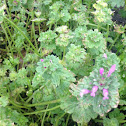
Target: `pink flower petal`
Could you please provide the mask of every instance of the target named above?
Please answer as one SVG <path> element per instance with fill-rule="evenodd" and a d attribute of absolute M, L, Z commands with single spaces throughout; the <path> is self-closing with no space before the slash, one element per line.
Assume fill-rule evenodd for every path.
<path fill-rule="evenodd" d="M 103 97 L 103 100 L 109 99 L 109 97 Z"/>
<path fill-rule="evenodd" d="M 87 89 L 82 89 L 80 93 L 80 96 L 83 97 L 83 95 L 90 93 L 91 91 Z"/>
<path fill-rule="evenodd" d="M 110 77 L 113 72 L 115 71 L 116 65 L 115 63 L 114 65 L 112 65 L 108 73 L 107 77 Z"/>
<path fill-rule="evenodd" d="M 102 76 L 104 72 L 104 68 L 100 68 L 99 71 L 100 75 Z"/>
<path fill-rule="evenodd" d="M 83 95 L 83 92 L 80 92 L 80 97 L 83 97 L 84 93 Z"/>
<path fill-rule="evenodd" d="M 93 97 L 95 97 L 95 93 L 93 91 L 90 95 Z"/>
<path fill-rule="evenodd" d="M 103 100 L 108 99 L 109 99 L 108 94 L 109 94 L 107 89 L 104 88 L 103 91 L 103 97 L 104 95 Z"/>
<path fill-rule="evenodd" d="M 95 93 L 97 92 L 98 88 L 98 86 L 93 86 L 92 90 L 90 95 L 94 97 L 95 97 Z"/>
<path fill-rule="evenodd" d="M 97 92 L 98 88 L 98 86 L 93 86 L 92 91 L 92 92 L 96 93 L 94 92 Z"/>

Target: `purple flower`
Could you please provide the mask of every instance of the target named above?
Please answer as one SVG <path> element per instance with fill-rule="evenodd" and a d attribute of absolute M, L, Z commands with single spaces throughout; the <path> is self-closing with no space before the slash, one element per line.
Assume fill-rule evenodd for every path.
<path fill-rule="evenodd" d="M 98 88 L 98 86 L 93 86 L 92 90 L 90 95 L 93 97 L 95 97 L 95 93 L 97 92 Z"/>
<path fill-rule="evenodd" d="M 115 63 L 114 65 L 112 65 L 108 73 L 107 77 L 111 77 L 109 76 L 115 71 L 116 65 Z"/>
<path fill-rule="evenodd" d="M 99 70 L 101 77 L 103 75 L 104 69 L 105 68 L 100 68 Z"/>
<path fill-rule="evenodd" d="M 106 59 L 107 59 L 107 55 L 104 53 L 103 57 Z"/>
<path fill-rule="evenodd" d="M 41 59 L 41 62 L 45 61 L 43 60 L 45 59 Z"/>
<path fill-rule="evenodd" d="M 90 93 L 91 91 L 86 89 L 82 89 L 80 93 L 80 96 L 83 97 L 83 95 Z"/>
<path fill-rule="evenodd" d="M 103 100 L 108 99 L 109 99 L 108 94 L 108 90 L 104 88 L 103 91 L 103 97 L 104 95 Z"/>
<path fill-rule="evenodd" d="M 45 66 L 44 68 L 46 68 Z"/>

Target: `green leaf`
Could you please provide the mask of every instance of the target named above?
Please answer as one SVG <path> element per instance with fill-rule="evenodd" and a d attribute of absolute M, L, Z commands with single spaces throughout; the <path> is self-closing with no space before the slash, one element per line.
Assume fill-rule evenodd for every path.
<path fill-rule="evenodd" d="M 7 106 L 8 102 L 9 104 L 8 97 L 9 96 L 1 96 L 0 99 L 0 105 L 4 107 Z"/>
<path fill-rule="evenodd" d="M 63 99 L 61 99 L 61 108 L 66 112 L 72 114 L 72 116 L 73 120 L 77 122 L 78 123 L 80 123 L 89 122 L 92 117 L 93 119 L 97 117 L 97 115 L 93 110 L 93 108 L 89 105 L 91 104 L 86 104 L 77 100 L 75 97 L 72 96 L 68 96 Z"/>
<path fill-rule="evenodd" d="M 111 21 L 112 17 L 111 16 L 112 12 L 110 8 L 108 8 L 108 3 L 107 5 L 106 1 L 102 0 L 100 1 L 96 1 L 95 5 L 94 3 L 93 6 L 95 9 L 95 11 L 91 13 L 93 13 L 95 17 L 95 22 L 97 22 L 97 21 L 103 24 L 110 24 L 108 25 L 112 24 L 112 19 Z"/>
<path fill-rule="evenodd" d="M 115 109 L 113 109 L 115 110 L 109 113 L 109 118 L 115 118 L 119 121 L 117 122 L 124 120 L 125 119 L 125 115 L 122 113 L 119 112 L 121 111 L 117 108 Z"/>
<path fill-rule="evenodd" d="M 119 123 L 117 119 L 115 118 L 110 119 L 106 118 L 103 120 L 103 125 L 106 126 L 119 126 Z"/>
<path fill-rule="evenodd" d="M 11 108 L 4 107 L 0 107 L 0 119 L 2 120 L 4 120 L 8 119 L 17 124 L 20 126 L 27 126 L 28 119 L 27 118 L 22 115 L 24 114 L 19 113 L 15 110 L 9 109 Z"/>
<path fill-rule="evenodd" d="M 120 99 L 119 105 L 126 105 L 126 101 L 124 100 L 122 100 Z"/>
<path fill-rule="evenodd" d="M 82 49 L 80 45 L 76 46 L 73 44 L 72 43 L 68 49 L 70 50 L 66 53 L 66 57 L 65 55 L 66 59 L 67 66 L 69 69 L 73 69 L 71 68 L 76 69 L 78 69 L 81 65 L 82 67 L 82 63 L 83 65 L 86 58 L 86 53 L 84 49 L 83 48 Z"/>
<path fill-rule="evenodd" d="M 48 1 L 44 1 L 42 2 L 46 5 L 49 5 L 52 1 L 53 0 L 49 0 Z"/>
<path fill-rule="evenodd" d="M 109 0 L 108 3 L 112 5 L 111 6 L 114 8 L 116 6 L 118 8 L 122 6 L 122 8 L 125 4 L 125 1 L 123 0 L 116 0 L 112 1 L 114 0 Z"/>
<path fill-rule="evenodd" d="M 52 55 L 51 56 L 47 56 L 44 60 L 43 58 L 43 61 L 40 61 L 36 64 L 38 64 L 38 68 L 37 66 L 36 70 L 38 74 L 34 77 L 36 78 L 37 75 L 39 78 L 43 78 L 46 83 L 51 82 L 50 84 L 53 84 L 55 88 L 56 87 L 59 86 L 61 81 L 64 80 L 70 82 L 76 81 L 75 80 L 75 78 L 74 78 L 72 73 L 70 71 L 69 73 L 67 69 L 66 71 L 60 63 L 60 62 L 59 58 L 56 57 Z M 34 80 L 34 84 L 32 85 L 37 85 L 38 83 L 37 84 L 36 79 L 32 79 Z"/>
<path fill-rule="evenodd" d="M 4 5 L 2 5 L 2 7 L 0 3 L 0 24 L 3 22 L 4 16 L 4 9 L 7 7 Z"/>
<path fill-rule="evenodd" d="M 91 30 L 88 30 L 85 36 L 85 39 L 83 43 L 87 48 L 91 48 L 92 49 L 93 48 L 98 51 L 100 52 L 104 52 L 106 46 L 106 42 L 104 38 L 103 39 L 103 35 L 100 31 L 99 33 L 97 29 L 93 30 L 95 31 Z"/>
<path fill-rule="evenodd" d="M 71 16 L 69 12 L 67 11 L 69 10 L 63 9 L 60 14 L 61 21 L 62 19 L 64 23 L 65 22 L 66 22 L 70 20 L 71 18 Z"/>
<path fill-rule="evenodd" d="M 13 124 L 12 121 L 9 119 L 2 119 L 4 120 L 0 120 L 0 122 L 1 126 L 15 126 L 14 122 Z"/>
<path fill-rule="evenodd" d="M 14 0 L 16 1 L 12 0 L 8 0 L 8 4 L 11 11 L 12 12 L 16 11 L 20 11 L 21 7 L 21 3 L 20 0 Z"/>
<path fill-rule="evenodd" d="M 40 40 L 42 48 L 45 48 L 49 50 L 52 50 L 56 48 L 55 39 L 57 37 L 56 33 L 55 33 L 51 30 L 47 30 L 49 31 L 43 32 L 40 33 L 40 37 L 38 39 L 39 42 Z"/>

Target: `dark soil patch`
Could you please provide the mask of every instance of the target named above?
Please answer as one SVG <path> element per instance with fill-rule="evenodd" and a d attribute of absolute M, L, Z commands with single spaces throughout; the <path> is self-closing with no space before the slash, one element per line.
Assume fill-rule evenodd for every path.
<path fill-rule="evenodd" d="M 116 24 L 123 25 L 123 27 L 126 23 L 126 10 L 122 7 L 118 8 L 116 8 L 112 11 L 114 11 L 114 14 L 112 18 L 112 21 L 118 23 Z"/>

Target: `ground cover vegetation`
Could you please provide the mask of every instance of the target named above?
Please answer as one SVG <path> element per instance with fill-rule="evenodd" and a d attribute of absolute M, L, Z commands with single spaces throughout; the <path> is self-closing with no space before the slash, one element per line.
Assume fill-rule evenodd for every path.
<path fill-rule="evenodd" d="M 126 126 L 126 76 L 126 36 L 125 32 L 126 26 L 125 22 L 126 12 L 125 0 L 0 0 L 0 126 L 97 126 Z"/>

